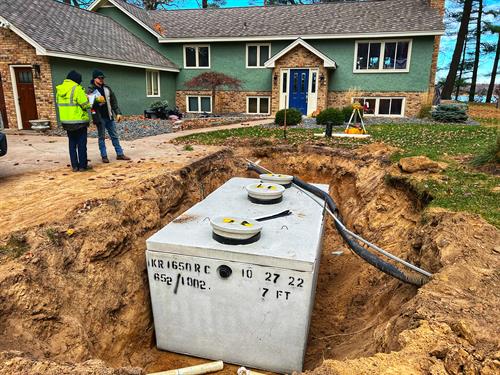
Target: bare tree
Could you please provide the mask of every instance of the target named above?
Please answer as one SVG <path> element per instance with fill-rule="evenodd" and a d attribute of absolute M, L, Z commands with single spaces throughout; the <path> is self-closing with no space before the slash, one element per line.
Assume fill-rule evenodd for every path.
<path fill-rule="evenodd" d="M 132 4 L 146 9 L 147 10 L 156 10 L 171 5 L 175 1 L 173 0 L 127 0 L 127 2 Z"/>
<path fill-rule="evenodd" d="M 185 87 L 192 89 L 201 89 L 210 90 L 212 94 L 212 100 L 214 104 L 214 111 L 215 113 L 217 108 L 216 103 L 216 93 L 220 88 L 225 87 L 237 90 L 241 89 L 241 80 L 219 72 L 206 72 L 193 77 L 192 79 L 185 83 Z"/>

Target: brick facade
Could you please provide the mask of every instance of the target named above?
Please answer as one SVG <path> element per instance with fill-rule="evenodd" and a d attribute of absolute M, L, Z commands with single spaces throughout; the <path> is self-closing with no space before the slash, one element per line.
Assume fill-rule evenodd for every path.
<path fill-rule="evenodd" d="M 250 96 L 254 96 L 271 97 L 271 92 L 258 92 L 236 91 L 218 91 L 216 94 L 215 103 L 212 103 L 212 113 L 246 113 L 247 107 L 246 98 Z M 187 112 L 186 95 L 197 95 L 210 96 L 212 95 L 211 91 L 198 90 L 200 91 L 192 90 L 176 91 L 176 104 L 182 112 Z"/>
<path fill-rule="evenodd" d="M 351 104 L 353 96 L 358 97 L 405 97 L 405 102 L 404 117 L 413 117 L 417 115 L 420 110 L 422 103 L 427 100 L 427 92 L 356 92 L 355 94 L 348 92 L 328 92 L 328 107 L 340 108 Z"/>
<path fill-rule="evenodd" d="M 319 68 L 319 76 L 325 77 L 322 83 L 318 79 L 317 98 L 317 109 L 321 110 L 325 109 L 327 105 L 328 87 L 328 73 L 325 67 L 322 59 L 301 45 L 300 44 L 276 61 L 273 71 L 273 77 L 277 76 L 276 83 L 273 78 L 272 95 L 272 113 L 274 114 L 279 108 L 280 92 L 280 88 L 282 84 L 280 70 L 288 68 Z"/>
<path fill-rule="evenodd" d="M 17 128 L 18 126 L 14 99 L 13 84 L 10 69 L 11 65 L 32 65 L 36 64 L 40 65 L 40 78 L 33 78 L 36 102 L 39 119 L 50 119 L 52 127 L 56 126 L 55 106 L 54 101 L 51 70 L 48 57 L 36 55 L 35 49 L 9 29 L 0 28 L 0 70 L 5 98 L 8 123 L 8 128 Z"/>
<path fill-rule="evenodd" d="M 431 68 L 429 79 L 429 98 L 433 98 L 434 94 L 435 86 L 435 81 L 437 70 L 437 66 L 439 50 L 440 42 L 440 36 L 434 36 L 434 47 L 432 59 Z M 428 0 L 430 7 L 438 10 L 441 16 L 445 15 L 444 14 L 445 6 L 445 0 Z"/>

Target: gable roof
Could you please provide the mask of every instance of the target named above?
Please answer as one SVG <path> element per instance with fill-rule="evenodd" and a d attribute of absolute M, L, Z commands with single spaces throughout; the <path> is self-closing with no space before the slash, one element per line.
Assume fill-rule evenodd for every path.
<path fill-rule="evenodd" d="M 342 2 L 288 6 L 268 6 L 179 10 L 156 10 L 148 11 L 129 4 L 122 0 L 96 0 L 90 9 L 95 9 L 105 3 L 113 4 L 125 13 L 139 21 L 157 36 L 160 42 L 193 42 L 233 40 L 282 39 L 294 40 L 299 37 L 303 39 L 336 38 L 381 37 L 425 35 L 440 35 L 444 33 L 442 17 L 437 9 L 431 8 L 425 0 L 370 0 L 354 2 Z M 154 25 L 160 25 L 165 31 L 161 36 Z"/>
<path fill-rule="evenodd" d="M 267 61 L 265 63 L 265 67 L 270 68 L 275 67 L 275 62 L 284 55 L 292 50 L 297 46 L 300 45 L 302 46 L 323 60 L 325 68 L 336 68 L 337 66 L 335 61 L 331 59 L 321 52 L 302 39 L 298 38 L 298 39 L 280 51 Z"/>
<path fill-rule="evenodd" d="M 126 29 L 110 18 L 96 13 L 83 10 L 52 0 L 31 0 L 27 2 L 23 0 L 0 0 L 0 22 L 24 39 L 34 47 L 39 55 L 43 55 L 112 64 L 178 72 L 178 67 L 169 60 Z"/>

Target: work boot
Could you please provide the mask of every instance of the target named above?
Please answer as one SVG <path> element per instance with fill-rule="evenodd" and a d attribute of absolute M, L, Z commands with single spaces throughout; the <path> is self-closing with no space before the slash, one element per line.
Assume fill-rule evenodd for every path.
<path fill-rule="evenodd" d="M 106 157 L 102 157 L 102 162 L 105 163 L 110 163 L 109 159 Z"/>
<path fill-rule="evenodd" d="M 131 160 L 131 158 L 124 155 L 117 155 L 117 160 Z"/>
<path fill-rule="evenodd" d="M 91 165 L 87 165 L 87 167 L 83 168 L 79 168 L 79 171 L 82 172 L 94 170 L 93 169 Z"/>

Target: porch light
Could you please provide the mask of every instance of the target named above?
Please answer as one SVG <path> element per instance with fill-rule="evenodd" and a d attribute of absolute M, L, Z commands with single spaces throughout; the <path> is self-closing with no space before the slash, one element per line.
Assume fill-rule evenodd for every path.
<path fill-rule="evenodd" d="M 33 64 L 32 66 L 34 73 L 34 78 L 39 79 L 41 75 L 41 69 L 39 64 Z"/>
<path fill-rule="evenodd" d="M 274 82 L 274 84 L 277 84 L 278 80 L 278 76 L 277 73 L 275 73 L 273 78 Z"/>
<path fill-rule="evenodd" d="M 321 84 L 324 84 L 325 78 L 324 74 L 322 72 L 319 77 L 319 80 Z"/>

